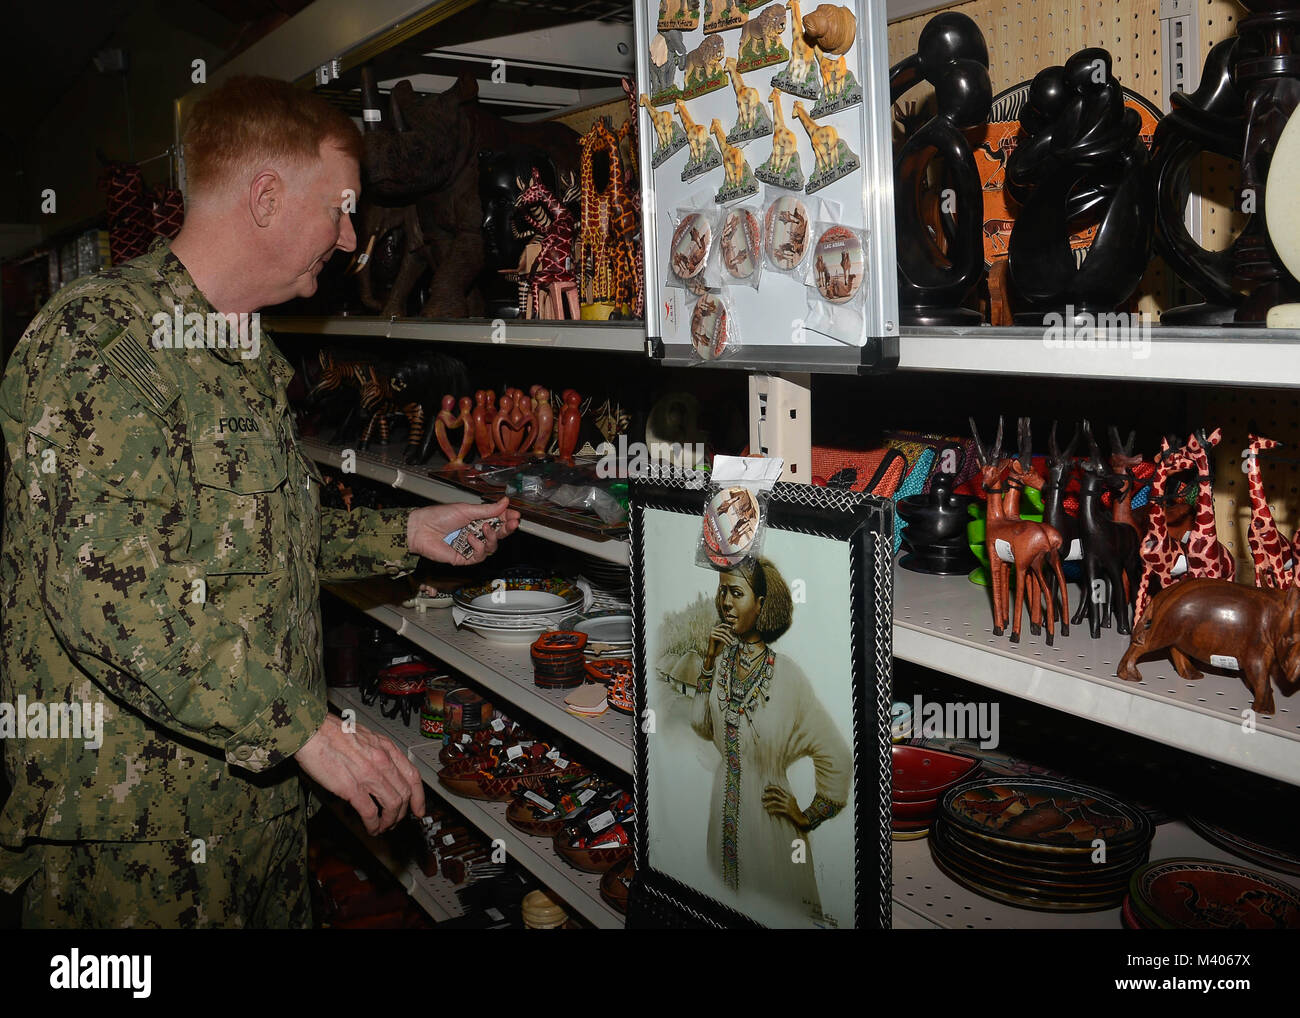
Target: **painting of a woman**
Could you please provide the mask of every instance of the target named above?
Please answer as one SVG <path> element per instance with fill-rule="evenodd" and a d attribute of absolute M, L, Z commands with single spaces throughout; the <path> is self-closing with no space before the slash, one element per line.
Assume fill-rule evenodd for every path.
<path fill-rule="evenodd" d="M 821 912 L 811 832 L 845 808 L 852 787 L 853 759 L 847 742 L 798 663 L 772 646 L 793 624 L 794 607 L 788 586 L 776 567 L 765 558 L 751 558 L 720 574 L 714 602 L 718 621 L 709 635 L 689 720 L 695 734 L 712 743 L 719 757 L 712 790 L 707 842 L 710 867 L 733 892 L 770 898 L 807 916 Z M 792 792 L 787 774 L 793 763 L 810 757 L 815 770 L 815 795 L 802 807 Z"/>

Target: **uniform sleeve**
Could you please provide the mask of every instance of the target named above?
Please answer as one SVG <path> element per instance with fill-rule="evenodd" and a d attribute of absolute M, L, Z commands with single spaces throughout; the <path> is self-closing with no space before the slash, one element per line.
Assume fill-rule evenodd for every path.
<path fill-rule="evenodd" d="M 321 547 L 318 569 L 321 578 L 326 581 L 360 579 L 381 575 L 399 576 L 414 571 L 420 556 L 407 551 L 407 534 L 408 510 L 380 510 L 360 508 L 349 511 L 335 508 L 323 508 L 321 520 Z"/>
<path fill-rule="evenodd" d="M 74 662 L 107 692 L 167 730 L 223 751 L 229 763 L 255 772 L 275 766 L 297 751 L 324 722 L 324 698 L 309 693 L 276 659 L 278 640 L 261 639 L 255 621 L 230 618 L 205 598 L 204 565 L 186 559 L 190 522 L 168 458 L 169 424 L 146 400 L 145 391 L 123 382 L 94 343 L 59 337 L 56 322 L 25 351 L 26 383 L 17 420 L 12 419 L 15 400 L 6 395 L 11 418 L 5 421 L 10 456 L 28 491 L 32 568 L 38 571 L 45 615 Z"/>

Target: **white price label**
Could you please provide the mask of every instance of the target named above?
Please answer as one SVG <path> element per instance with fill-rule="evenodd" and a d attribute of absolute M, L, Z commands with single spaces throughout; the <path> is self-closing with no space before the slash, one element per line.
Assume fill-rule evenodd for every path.
<path fill-rule="evenodd" d="M 1225 655 L 1210 655 L 1210 663 L 1212 667 L 1234 670 L 1240 670 L 1240 666 L 1236 657 Z"/>
<path fill-rule="evenodd" d="M 499 732 L 503 731 L 506 727 L 504 721 L 500 718 L 495 718 L 491 723 L 491 727 L 494 731 Z"/>
<path fill-rule="evenodd" d="M 594 817 L 588 822 L 588 826 L 592 833 L 596 833 L 612 825 L 615 821 L 612 812 L 607 810 Z"/>
<path fill-rule="evenodd" d="M 524 794 L 525 798 L 549 811 L 554 811 L 555 804 L 528 789 Z"/>
<path fill-rule="evenodd" d="M 565 759 L 560 757 L 556 757 L 554 762 L 556 767 L 562 770 L 568 768 L 569 762 Z"/>
<path fill-rule="evenodd" d="M 514 760 L 524 755 L 525 751 L 520 745 L 517 744 L 507 749 L 506 754 L 508 760 Z"/>
<path fill-rule="evenodd" d="M 491 919 L 498 922 L 503 921 L 505 917 L 500 911 L 493 907 L 490 907 L 485 910 L 486 915 Z"/>
<path fill-rule="evenodd" d="M 442 838 L 442 843 L 447 846 L 451 846 L 455 843 L 456 839 L 454 834 L 449 833 Z"/>
<path fill-rule="evenodd" d="M 545 758 L 555 761 L 559 759 L 560 755 L 558 748 L 553 748 L 545 754 Z"/>
<path fill-rule="evenodd" d="M 496 738 L 489 740 L 488 746 L 499 746 L 504 745 L 503 740 Z"/>
<path fill-rule="evenodd" d="M 582 805 L 586 805 L 596 794 L 596 789 L 588 788 L 579 793 L 578 800 Z"/>

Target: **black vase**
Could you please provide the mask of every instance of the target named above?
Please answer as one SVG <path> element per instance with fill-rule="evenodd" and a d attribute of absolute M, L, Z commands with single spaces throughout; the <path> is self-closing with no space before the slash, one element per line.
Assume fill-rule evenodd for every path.
<path fill-rule="evenodd" d="M 897 506 L 897 515 L 908 523 L 902 534 L 902 544 L 908 552 L 899 560 L 901 566 L 912 571 L 938 575 L 966 575 L 979 564 L 968 547 L 967 526 L 970 520 L 968 508 L 974 500 L 969 496 L 951 495 L 952 479 L 951 475 L 935 475 L 929 493 L 910 496 L 900 500 Z"/>

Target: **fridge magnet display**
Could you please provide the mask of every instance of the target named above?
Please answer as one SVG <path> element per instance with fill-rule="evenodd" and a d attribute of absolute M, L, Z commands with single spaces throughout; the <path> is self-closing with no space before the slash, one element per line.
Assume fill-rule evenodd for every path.
<path fill-rule="evenodd" d="M 798 0 L 788 0 L 787 6 L 790 10 L 791 35 L 790 55 L 788 65 L 770 79 L 772 86 L 804 99 L 817 100 L 820 91 L 819 70 L 813 46 L 805 41 L 803 25 Z"/>
<path fill-rule="evenodd" d="M 653 125 L 656 137 L 656 145 L 651 155 L 652 168 L 656 169 L 664 162 L 687 144 L 685 133 L 673 118 L 671 110 L 657 110 L 648 96 L 643 93 L 640 97 L 640 104 L 645 107 Z"/>
<path fill-rule="evenodd" d="M 742 147 L 749 142 L 769 135 L 772 131 L 772 125 L 760 96 L 759 90 L 751 86 L 746 86 L 737 68 L 737 61 L 729 56 L 724 63 L 735 91 L 738 110 L 738 118 L 735 125 L 727 136 L 727 141 L 734 146 Z"/>
<path fill-rule="evenodd" d="M 712 242 L 712 227 L 708 217 L 700 213 L 690 213 L 682 218 L 674 231 L 670 251 L 670 262 L 673 274 L 682 281 L 693 279 L 701 274 L 706 266 Z"/>
<path fill-rule="evenodd" d="M 889 843 L 883 797 L 888 794 L 888 677 L 876 673 L 889 623 L 887 595 L 875 578 L 888 575 L 892 519 L 881 500 L 847 491 L 778 483 L 771 489 L 762 555 L 745 558 L 726 570 L 698 567 L 694 561 L 702 514 L 700 495 L 687 479 L 634 483 L 631 554 L 637 615 L 636 716 L 657 718 L 654 736 L 637 726 L 636 798 L 641 822 L 635 834 L 636 879 L 629 902 L 629 926 L 636 925 L 641 894 L 697 923 L 729 928 L 867 928 L 882 925 L 888 904 L 878 845 Z"/>
<path fill-rule="evenodd" d="M 686 182 L 721 165 L 722 158 L 713 142 L 708 136 L 708 129 L 702 124 L 698 124 L 691 118 L 683 101 L 679 99 L 674 104 L 684 127 L 690 151 L 687 162 L 681 173 L 681 181 Z"/>
<path fill-rule="evenodd" d="M 797 138 L 794 132 L 786 126 L 779 90 L 774 88 L 769 97 L 773 108 L 774 124 L 772 150 L 769 158 L 755 170 L 755 176 L 765 184 L 801 192 L 805 183 L 798 153 Z"/>
<path fill-rule="evenodd" d="M 758 193 L 758 182 L 741 149 L 728 143 L 722 122 L 715 117 L 711 123 L 711 130 L 715 137 L 721 150 L 724 170 L 724 182 L 716 193 L 714 199 L 718 204 L 724 204 Z"/>
<path fill-rule="evenodd" d="M 770 264 L 778 271 L 792 272 L 799 266 L 808 250 L 809 219 L 807 209 L 802 201 L 791 196 L 783 196 L 768 206 L 764 219 L 763 236 L 764 251 Z"/>
<path fill-rule="evenodd" d="M 810 115 L 799 100 L 793 104 L 793 112 L 803 125 L 809 136 L 815 156 L 815 169 L 808 179 L 805 190 L 809 195 L 860 168 L 860 161 L 834 127 L 818 124 Z"/>
<path fill-rule="evenodd" d="M 712 36 L 704 39 L 699 46 L 687 54 L 684 69 L 684 80 L 681 97 L 686 101 L 727 86 L 727 78 L 725 67 L 725 46 L 722 37 Z"/>
<path fill-rule="evenodd" d="M 813 249 L 814 285 L 825 300 L 838 304 L 851 300 L 860 290 L 865 268 L 865 253 L 861 239 L 856 231 L 840 225 L 833 225 L 821 233 Z"/>
<path fill-rule="evenodd" d="M 783 38 L 787 23 L 787 10 L 781 3 L 766 9 L 742 27 L 737 50 L 738 68 L 742 73 L 768 66 L 789 61 L 789 52 L 784 45 Z"/>
<path fill-rule="evenodd" d="M 824 3 L 802 18 L 804 40 L 826 53 L 834 55 L 845 55 L 851 49 L 856 37 L 856 18 L 847 7 Z"/>
<path fill-rule="evenodd" d="M 699 26 L 700 10 L 700 0 L 660 0 L 658 22 L 659 32 L 667 32 L 671 30 L 692 30 Z"/>
<path fill-rule="evenodd" d="M 737 5 L 741 10 L 748 14 L 760 9 L 770 2 L 770 0 L 752 0 L 752 3 L 747 0 L 738 0 Z M 777 8 L 783 7 L 778 3 Z"/>
<path fill-rule="evenodd" d="M 706 4 L 704 19 L 704 32 L 708 34 L 731 30 L 742 26 L 748 22 L 748 15 L 737 0 L 705 0 Z"/>
<path fill-rule="evenodd" d="M 725 283 L 743 283 L 756 288 L 761 277 L 762 263 L 759 219 L 755 211 L 745 206 L 729 210 L 723 221 L 717 251 L 721 266 L 721 277 Z"/>
<path fill-rule="evenodd" d="M 738 345 L 734 324 L 725 300 L 718 294 L 707 293 L 700 297 L 692 309 L 690 330 L 692 347 L 701 360 L 712 360 L 720 358 L 724 353 Z"/>
<path fill-rule="evenodd" d="M 649 47 L 649 72 L 651 104 L 655 107 L 669 105 L 681 96 L 681 90 L 676 81 L 677 72 L 685 68 L 687 53 L 680 31 L 669 31 L 654 35 Z"/>
<path fill-rule="evenodd" d="M 823 85 L 822 93 L 811 109 L 811 115 L 815 118 L 826 117 L 861 103 L 864 99 L 861 86 L 848 68 L 846 59 L 843 55 L 827 56 L 814 46 L 815 57 L 818 63 Z"/>

